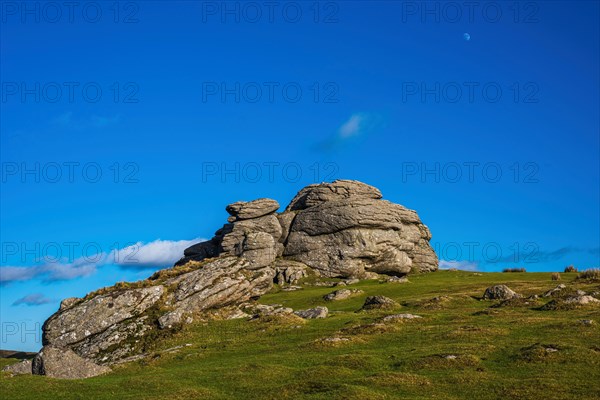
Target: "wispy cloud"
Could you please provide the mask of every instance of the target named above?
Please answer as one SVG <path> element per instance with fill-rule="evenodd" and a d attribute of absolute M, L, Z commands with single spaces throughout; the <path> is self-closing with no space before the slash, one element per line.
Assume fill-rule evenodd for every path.
<path fill-rule="evenodd" d="M 54 302 L 53 300 L 45 297 L 42 293 L 35 293 L 23 297 L 19 299 L 12 303 L 13 306 L 25 305 L 30 306 L 37 306 L 46 304 Z"/>
<path fill-rule="evenodd" d="M 45 282 L 53 282 L 57 281 L 70 280 L 75 278 L 89 276 L 95 272 L 100 263 L 92 263 L 88 259 L 80 258 L 71 263 L 63 263 L 55 262 L 31 266 L 0 266 L 0 285 L 6 284 L 11 282 L 26 281 L 34 279 L 41 279 Z"/>
<path fill-rule="evenodd" d="M 121 121 L 121 116 L 120 114 L 109 116 L 104 116 L 92 115 L 88 117 L 74 117 L 73 112 L 69 111 L 58 116 L 52 120 L 52 124 L 56 125 L 62 128 L 78 130 L 93 128 L 101 128 L 114 125 Z"/>
<path fill-rule="evenodd" d="M 449 269 L 454 268 L 459 270 L 470 271 L 478 271 L 478 263 L 469 261 L 453 261 L 439 260 L 439 269 Z"/>
<path fill-rule="evenodd" d="M 355 114 L 350 117 L 338 130 L 339 137 L 346 138 L 354 136 L 359 135 L 364 127 L 367 116 L 361 113 L 359 114 Z"/>
<path fill-rule="evenodd" d="M 91 257 L 82 257 L 70 262 L 50 262 L 43 264 L 31 266 L 0 266 L 0 284 L 37 279 L 47 282 L 63 281 L 91 275 L 101 266 L 112 264 L 125 268 L 149 268 L 170 267 L 183 256 L 184 249 L 206 239 L 199 239 L 173 241 L 159 239 L 149 243 L 137 242 L 136 244 L 106 253 L 97 254 Z"/>
<path fill-rule="evenodd" d="M 354 140 L 365 137 L 383 126 L 383 118 L 378 114 L 366 112 L 360 112 L 352 114 L 346 121 L 345 120 L 333 135 L 323 141 L 320 142 L 314 147 L 318 150 L 326 151 L 338 148 Z"/>

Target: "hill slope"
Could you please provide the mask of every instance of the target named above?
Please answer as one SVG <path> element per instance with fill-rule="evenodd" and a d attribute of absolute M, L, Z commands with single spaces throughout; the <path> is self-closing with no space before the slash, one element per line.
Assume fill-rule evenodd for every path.
<path fill-rule="evenodd" d="M 437 273 L 411 276 L 409 283 L 381 283 L 372 279 L 348 286 L 365 292 L 344 300 L 326 302 L 322 297 L 338 288 L 315 286 L 305 281 L 299 291 L 281 291 L 279 287 L 259 299 L 262 304 L 278 303 L 295 310 L 327 305 L 331 314 L 325 319 L 303 320 L 288 316 L 201 322 L 186 326 L 172 337 L 158 340 L 145 358 L 113 367 L 113 373 L 84 380 L 59 380 L 38 376 L 14 376 L 1 372 L 0 387 L 3 399 L 186 399 L 191 398 L 214 399 L 390 399 L 399 398 L 422 399 L 499 399 L 600 399 L 600 310 L 596 304 L 573 309 L 539 310 L 541 306 L 552 301 L 551 297 L 528 301 L 518 300 L 497 308 L 501 301 L 478 301 L 487 286 L 503 283 L 524 296 L 543 293 L 555 287 L 549 273 L 482 273 L 441 271 Z M 368 295 L 385 295 L 402 304 L 397 310 L 358 311 Z M 576 281 L 577 274 L 561 274 L 568 290 L 600 291 L 600 283 Z M 394 313 L 412 313 L 424 318 L 381 323 L 383 317 Z M 0 360 L 3 366 L 17 360 Z M 594 319 L 591 325 L 580 321 Z"/>

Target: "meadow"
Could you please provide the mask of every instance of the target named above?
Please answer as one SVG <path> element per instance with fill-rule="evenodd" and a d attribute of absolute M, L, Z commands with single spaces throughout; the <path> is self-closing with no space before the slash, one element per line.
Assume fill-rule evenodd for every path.
<path fill-rule="evenodd" d="M 408 283 L 393 283 L 370 280 L 348 286 L 365 292 L 345 300 L 325 301 L 322 297 L 338 288 L 315 286 L 305 281 L 301 290 L 285 291 L 278 287 L 257 301 L 263 304 L 279 304 L 297 310 L 326 305 L 330 312 L 326 319 L 304 320 L 291 316 L 199 322 L 188 325 L 172 337 L 158 341 L 147 358 L 115 366 L 110 374 L 84 380 L 60 380 L 37 376 L 10 376 L 3 371 L 0 375 L 1 399 L 137 399 L 461 399 L 600 399 L 600 306 L 594 305 L 572 308 L 542 309 L 553 298 L 544 298 L 507 302 L 479 300 L 487 286 L 503 283 L 524 296 L 540 295 L 562 283 L 570 290 L 600 291 L 599 281 L 577 279 L 578 273 L 562 273 L 560 282 L 551 280 L 551 273 L 479 273 L 464 271 L 439 271 L 435 273 L 411 276 Z M 359 311 L 368 295 L 385 295 L 401 305 L 395 310 Z M 423 318 L 382 322 L 386 315 L 409 312 Z M 0 359 L 0 368 L 17 360 Z"/>

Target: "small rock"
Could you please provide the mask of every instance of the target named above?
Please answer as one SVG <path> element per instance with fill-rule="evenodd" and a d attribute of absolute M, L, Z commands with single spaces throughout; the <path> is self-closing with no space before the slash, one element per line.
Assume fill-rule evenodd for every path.
<path fill-rule="evenodd" d="M 569 304 L 584 305 L 596 303 L 600 303 L 600 300 L 588 295 L 584 295 L 586 296 L 575 296 L 565 299 L 565 303 Z"/>
<path fill-rule="evenodd" d="M 592 326 L 594 322 L 593 320 L 589 319 L 586 319 L 578 321 L 585 326 Z"/>
<path fill-rule="evenodd" d="M 363 310 L 380 309 L 387 309 L 394 308 L 399 306 L 399 304 L 393 300 L 387 297 L 383 296 L 370 296 L 365 299 L 365 302 L 362 308 Z"/>
<path fill-rule="evenodd" d="M 177 310 L 166 313 L 158 319 L 159 329 L 170 329 L 174 326 L 181 323 L 183 315 L 182 310 Z"/>
<path fill-rule="evenodd" d="M 350 340 L 349 338 L 341 337 L 327 337 L 329 338 L 325 338 L 321 339 L 321 342 L 332 343 L 336 344 L 334 343 L 346 342 Z"/>
<path fill-rule="evenodd" d="M 566 285 L 564 284 L 560 284 L 555 287 L 555 288 L 550 290 L 546 292 L 541 296 L 545 297 L 551 297 L 556 295 L 566 288 Z"/>
<path fill-rule="evenodd" d="M 393 321 L 405 319 L 418 319 L 422 318 L 421 316 L 412 314 L 393 314 L 395 315 L 390 315 L 383 318 L 383 321 L 390 322 L 388 321 Z"/>
<path fill-rule="evenodd" d="M 407 277 L 390 276 L 385 279 L 386 282 L 391 283 L 407 283 L 409 282 Z"/>
<path fill-rule="evenodd" d="M 330 293 L 324 296 L 324 300 L 329 301 L 337 301 L 346 299 L 359 294 L 364 293 L 362 290 L 354 289 L 341 289 Z"/>
<path fill-rule="evenodd" d="M 75 297 L 70 297 L 72 298 L 67 298 L 61 301 L 59 309 L 59 311 L 65 310 L 65 309 L 69 308 L 77 303 L 82 299 Z"/>
<path fill-rule="evenodd" d="M 303 288 L 301 286 L 297 286 L 291 285 L 293 286 L 288 286 L 281 289 L 283 291 L 289 292 L 290 291 L 302 290 Z"/>
<path fill-rule="evenodd" d="M 25 360 L 18 362 L 19 363 L 9 365 L 3 368 L 2 371 L 8 372 L 14 375 L 17 375 L 32 374 L 32 360 Z"/>
<path fill-rule="evenodd" d="M 254 318 L 257 318 L 263 316 L 268 316 L 288 314 L 294 313 L 292 308 L 284 307 L 279 304 L 267 305 L 259 304 L 252 306 L 246 306 L 245 308 L 241 308 L 246 312 L 252 313 Z"/>
<path fill-rule="evenodd" d="M 334 286 L 338 287 L 339 286 L 347 286 L 347 284 L 343 281 L 339 281 L 341 282 L 337 282 Z"/>
<path fill-rule="evenodd" d="M 229 320 L 235 319 L 238 319 L 251 318 L 252 316 L 238 309 L 234 311 L 225 318 Z"/>
<path fill-rule="evenodd" d="M 457 356 L 455 355 L 448 355 L 444 356 L 445 359 L 449 359 L 452 360 L 457 359 Z"/>
<path fill-rule="evenodd" d="M 328 287 L 332 287 L 336 285 L 335 284 L 334 282 L 328 282 L 318 281 L 314 283 L 314 286 Z"/>
<path fill-rule="evenodd" d="M 351 278 L 353 279 L 348 279 L 344 281 L 347 284 L 345 285 L 350 285 L 355 284 L 360 282 L 361 281 L 357 278 Z"/>
<path fill-rule="evenodd" d="M 294 312 L 294 314 L 300 317 L 305 319 L 309 319 L 326 318 L 328 314 L 329 311 L 327 307 L 319 306 L 317 307 L 305 310 L 301 310 Z"/>
<path fill-rule="evenodd" d="M 271 313 L 274 314 L 290 314 L 294 312 L 295 311 L 291 308 L 287 307 L 279 307 L 281 308 L 277 308 Z"/>
<path fill-rule="evenodd" d="M 373 280 L 381 278 L 380 277 L 380 275 L 378 273 L 370 271 L 368 271 L 362 274 L 362 278 L 366 280 L 370 280 L 373 279 Z"/>
<path fill-rule="evenodd" d="M 522 297 L 521 295 L 515 292 L 505 285 L 494 285 L 496 286 L 489 287 L 484 291 L 483 299 L 488 300 L 494 300 L 498 299 L 501 300 L 505 300 Z"/>
<path fill-rule="evenodd" d="M 270 305 L 259 304 L 255 306 L 256 311 L 255 312 L 260 314 L 265 313 L 273 312 L 276 307 L 280 307 L 282 305 L 278 304 Z"/>

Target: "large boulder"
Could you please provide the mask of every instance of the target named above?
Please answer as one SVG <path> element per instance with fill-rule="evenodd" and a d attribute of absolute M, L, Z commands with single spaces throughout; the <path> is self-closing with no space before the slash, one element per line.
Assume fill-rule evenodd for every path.
<path fill-rule="evenodd" d="M 249 260 L 255 269 L 271 265 L 281 259 L 296 261 L 308 266 L 317 274 L 328 277 L 355 278 L 367 278 L 379 274 L 402 276 L 412 272 L 428 272 L 438 270 L 438 258 L 429 243 L 431 232 L 420 220 L 416 212 L 385 200 L 378 189 L 357 181 L 338 180 L 333 182 L 310 185 L 300 191 L 281 214 L 274 213 L 280 206 L 275 200 L 261 199 L 250 202 L 238 202 L 230 204 L 226 209 L 231 215 L 229 222 L 217 231 L 214 238 L 186 249 L 178 265 L 194 260 L 199 261 L 206 258 L 227 255 L 243 257 Z M 276 279 L 285 278 L 278 273 Z"/>
<path fill-rule="evenodd" d="M 289 260 L 285 260 L 281 259 L 276 261 L 273 265 L 275 272 L 275 280 L 274 282 L 280 285 L 289 284 L 294 284 L 304 278 L 308 276 L 309 267 L 305 264 Z"/>
<path fill-rule="evenodd" d="M 337 180 L 332 183 L 313 184 L 304 188 L 295 196 L 286 209 L 286 211 L 300 210 L 308 208 L 328 202 L 350 198 L 359 199 L 357 198 L 381 199 L 383 194 L 375 187 L 357 181 L 349 180 Z"/>
<path fill-rule="evenodd" d="M 363 197 L 355 198 L 350 197 L 326 202 L 298 211 L 291 225 L 283 256 L 305 263 L 327 277 L 366 277 L 366 272 L 371 272 L 401 276 L 413 272 L 425 272 L 437 270 L 438 258 L 429 243 L 431 236 L 429 230 L 419 219 L 415 211 L 387 201 Z"/>
<path fill-rule="evenodd" d="M 99 295 L 53 315 L 43 325 L 43 344 L 50 344 L 61 347 L 80 343 L 90 336 L 102 333 L 120 323 L 142 314 L 151 307 L 156 304 L 164 292 L 164 287 L 160 286 L 129 290 L 115 290 L 103 295 Z"/>
<path fill-rule="evenodd" d="M 59 348 L 51 346 L 46 346 L 34 357 L 33 362 L 32 371 L 34 375 L 43 375 L 54 378 L 71 379 L 80 379 L 92 377 L 110 372 L 112 370 L 108 367 L 98 365 L 79 356 L 69 349 Z"/>
<path fill-rule="evenodd" d="M 278 202 L 274 200 L 266 198 L 263 198 L 248 202 L 242 202 L 242 201 L 231 204 L 226 207 L 226 211 L 233 217 L 233 220 L 241 220 L 257 218 L 277 211 L 280 207 Z"/>

